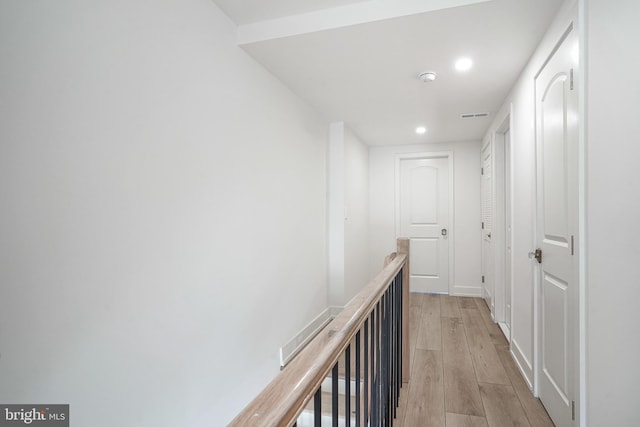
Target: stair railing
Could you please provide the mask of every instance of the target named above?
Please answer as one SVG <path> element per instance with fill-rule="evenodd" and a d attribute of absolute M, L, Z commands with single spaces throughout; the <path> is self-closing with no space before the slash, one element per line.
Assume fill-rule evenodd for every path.
<path fill-rule="evenodd" d="M 409 356 L 409 240 L 401 237 L 397 242 L 397 252 L 385 257 L 384 269 L 359 292 L 344 308 L 340 314 L 324 328 L 229 425 L 235 427 L 262 426 L 295 427 L 329 425 L 336 426 L 391 426 L 396 415 L 401 386 L 410 380 Z M 322 385 L 330 378 L 330 392 Z M 338 390 L 342 379 L 342 396 Z"/>

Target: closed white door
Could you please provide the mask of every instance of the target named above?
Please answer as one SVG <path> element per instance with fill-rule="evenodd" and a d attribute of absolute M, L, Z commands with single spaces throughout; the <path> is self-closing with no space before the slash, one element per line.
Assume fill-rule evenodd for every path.
<path fill-rule="evenodd" d="M 399 167 L 399 235 L 410 238 L 410 262 L 411 266 L 410 289 L 415 292 L 449 293 L 449 158 L 420 158 L 418 159 L 401 159 Z"/>
<path fill-rule="evenodd" d="M 493 182 L 491 144 L 488 142 L 484 147 L 482 151 L 481 204 L 482 202 L 482 276 L 483 296 L 492 313 L 494 312 L 493 271 L 493 254 L 492 239 L 493 217 L 493 190 L 492 186 Z"/>
<path fill-rule="evenodd" d="M 538 304 L 539 324 L 539 352 L 538 377 L 540 398 L 557 427 L 572 426 L 572 402 L 574 398 L 575 338 L 575 314 L 577 291 L 577 266 L 574 237 L 577 233 L 577 157 L 577 106 L 576 85 L 573 79 L 575 68 L 573 56 L 577 41 L 574 28 L 568 34 L 538 75 L 535 82 L 536 100 L 536 146 L 538 158 L 537 180 L 537 240 L 541 254 L 538 266 L 539 280 Z"/>

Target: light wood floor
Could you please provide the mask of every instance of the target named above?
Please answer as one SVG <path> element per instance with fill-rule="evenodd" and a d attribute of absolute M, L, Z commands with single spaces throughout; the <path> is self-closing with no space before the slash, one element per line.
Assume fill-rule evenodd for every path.
<path fill-rule="evenodd" d="M 507 342 L 498 326 L 491 321 L 488 308 L 483 299 L 424 294 L 411 294 L 410 320 L 411 342 L 411 381 L 403 386 L 395 426 L 416 427 L 487 427 L 520 426 L 540 427 L 553 425 L 540 401 L 531 394 L 509 353 Z"/>

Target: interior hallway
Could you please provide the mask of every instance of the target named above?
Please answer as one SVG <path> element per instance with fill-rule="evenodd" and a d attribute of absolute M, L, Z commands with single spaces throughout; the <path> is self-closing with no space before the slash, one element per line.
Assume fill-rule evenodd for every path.
<path fill-rule="evenodd" d="M 487 304 L 480 298 L 452 297 L 447 295 L 419 294 L 411 293 L 410 321 L 412 373 L 410 383 L 403 386 L 395 425 L 410 427 L 444 426 L 449 427 L 554 426 L 540 401 L 531 394 L 508 351 L 508 343 L 498 326 L 491 321 Z"/>

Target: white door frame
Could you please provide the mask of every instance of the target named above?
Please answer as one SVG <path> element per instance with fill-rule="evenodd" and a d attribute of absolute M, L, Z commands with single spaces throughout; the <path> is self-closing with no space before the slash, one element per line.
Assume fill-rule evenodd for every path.
<path fill-rule="evenodd" d="M 406 160 L 448 158 L 449 180 L 449 200 L 448 213 L 449 227 L 447 231 L 449 242 L 448 257 L 449 255 L 449 278 L 448 289 L 450 295 L 454 287 L 455 280 L 454 273 L 454 250 L 455 242 L 454 211 L 454 189 L 455 185 L 454 176 L 454 155 L 453 151 L 442 151 L 438 152 L 428 152 L 406 153 L 396 154 L 395 165 L 395 192 L 394 196 L 395 214 L 395 232 L 396 238 L 405 237 L 400 235 L 400 161 Z"/>
<path fill-rule="evenodd" d="M 577 167 L 577 224 L 575 225 L 577 242 L 575 242 L 576 261 L 573 271 L 575 281 L 571 295 L 573 307 L 572 318 L 568 321 L 573 323 L 573 347 L 572 351 L 574 371 L 573 386 L 574 386 L 575 416 L 574 425 L 585 425 L 586 408 L 584 406 L 586 395 L 586 390 L 584 378 L 585 361 L 584 340 L 584 277 L 584 238 L 586 233 L 584 227 L 584 170 L 585 164 L 584 141 L 581 132 L 585 127 L 582 120 L 577 127 L 577 158 L 575 163 Z M 542 349 L 541 340 L 542 315 L 541 294 L 541 278 L 540 269 L 536 267 L 534 271 L 533 331 L 534 345 L 533 378 L 533 392 L 535 397 L 539 396 L 540 385 Z M 540 247 L 538 235 L 540 224 L 538 200 L 539 186 L 538 165 L 540 161 L 538 145 L 538 137 L 536 133 L 535 142 L 535 175 L 534 184 L 536 197 L 535 199 L 534 243 L 536 248 Z M 574 17 L 559 38 L 535 76 L 536 79 L 571 32 L 580 33 Z M 580 62 L 574 76 L 577 80 L 579 120 L 584 117 L 583 112 L 584 99 L 580 95 L 584 93 L 582 83 L 582 62 Z M 581 45 L 583 40 L 576 34 L 577 39 Z M 537 134 L 537 115 L 534 122 Z"/>
<path fill-rule="evenodd" d="M 513 253 L 508 257 L 507 252 L 507 245 L 513 246 L 513 241 L 507 243 L 506 227 L 508 220 L 513 225 L 513 218 L 507 218 L 507 200 L 513 200 L 512 188 L 513 176 L 506 177 L 507 170 L 506 166 L 508 161 L 512 166 L 512 159 L 506 159 L 506 144 L 505 135 L 508 130 L 513 136 L 512 116 L 511 111 L 513 107 L 511 104 L 509 111 L 504 117 L 500 125 L 494 133 L 493 138 L 494 147 L 493 152 L 493 175 L 495 183 L 494 206 L 495 206 L 494 215 L 493 245 L 494 257 L 494 297 L 495 305 L 494 320 L 499 324 L 508 340 L 510 341 L 510 331 L 505 330 L 505 323 L 507 317 L 506 308 L 507 303 L 505 299 L 507 282 L 513 284 L 513 268 L 507 269 L 509 265 L 513 266 Z M 510 277 L 506 277 L 506 271 L 511 271 Z M 512 300 L 508 304 L 513 307 Z M 512 197 L 507 197 L 508 192 Z M 511 206 L 511 213 L 514 211 Z M 511 239 L 513 240 L 513 231 Z"/>
<path fill-rule="evenodd" d="M 481 297 L 485 300 L 490 311 L 491 317 L 495 320 L 495 251 L 493 243 L 493 230 L 495 222 L 495 192 L 495 163 L 493 133 L 487 139 L 482 141 L 480 152 L 481 182 L 480 186 L 481 196 L 481 216 L 482 229 L 481 238 L 481 268 L 482 280 Z M 491 173 L 492 175 L 490 184 L 491 210 L 491 227 L 492 227 L 490 239 L 491 243 L 491 247 L 490 251 L 485 250 L 485 228 L 484 205 L 485 201 L 484 190 L 484 182 L 486 170 L 484 170 L 485 150 L 489 150 Z M 490 252 L 490 262 L 487 261 L 487 251 Z M 487 263 L 489 264 L 491 270 L 487 272 Z"/>

